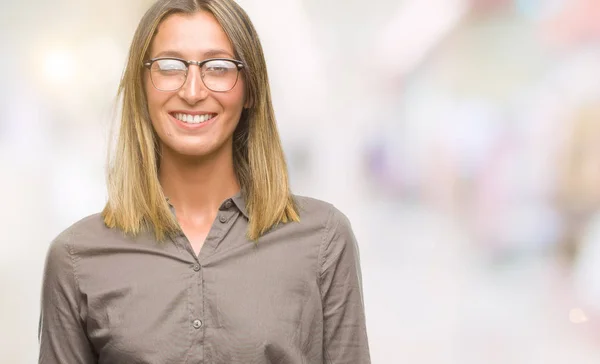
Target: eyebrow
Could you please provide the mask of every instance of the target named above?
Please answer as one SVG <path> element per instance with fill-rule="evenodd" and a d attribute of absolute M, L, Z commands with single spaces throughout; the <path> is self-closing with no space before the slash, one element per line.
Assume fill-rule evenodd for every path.
<path fill-rule="evenodd" d="M 227 51 L 223 49 L 211 49 L 204 52 L 204 59 L 218 57 L 222 57 L 233 58 L 233 56 Z M 185 59 L 181 53 L 177 51 L 171 50 L 165 50 L 165 51 L 158 52 L 154 58 L 163 57 L 173 57 Z"/>

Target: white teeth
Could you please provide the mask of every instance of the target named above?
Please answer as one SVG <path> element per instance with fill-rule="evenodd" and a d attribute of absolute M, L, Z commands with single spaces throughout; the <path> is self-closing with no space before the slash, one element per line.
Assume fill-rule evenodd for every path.
<path fill-rule="evenodd" d="M 176 113 L 174 116 L 179 120 L 188 123 L 193 124 L 202 123 L 208 121 L 212 116 L 211 114 L 197 115 L 192 115 L 180 113 Z"/>

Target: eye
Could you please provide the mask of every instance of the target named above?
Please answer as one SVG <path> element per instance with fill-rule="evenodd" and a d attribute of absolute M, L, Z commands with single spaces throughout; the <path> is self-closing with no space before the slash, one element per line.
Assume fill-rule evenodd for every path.
<path fill-rule="evenodd" d="M 185 63 L 179 60 L 169 59 L 161 59 L 163 60 L 158 60 L 153 63 L 152 67 L 152 71 L 158 72 L 162 74 L 179 74 L 187 71 L 187 67 L 186 67 Z"/>
<path fill-rule="evenodd" d="M 204 72 L 212 76 L 216 76 L 225 75 L 236 69 L 236 65 L 233 62 L 224 60 L 217 60 L 208 62 L 204 66 Z"/>

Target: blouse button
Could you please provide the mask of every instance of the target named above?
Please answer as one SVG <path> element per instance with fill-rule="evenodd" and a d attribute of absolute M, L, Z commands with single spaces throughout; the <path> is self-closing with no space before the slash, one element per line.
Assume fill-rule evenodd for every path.
<path fill-rule="evenodd" d="M 193 270 L 197 272 L 200 271 L 201 268 L 199 264 L 194 264 L 193 266 Z"/>
<path fill-rule="evenodd" d="M 219 221 L 222 223 L 225 223 L 227 220 L 226 216 L 222 215 L 219 217 Z"/>
<path fill-rule="evenodd" d="M 232 202 L 228 200 L 225 204 L 224 207 L 227 209 L 231 208 L 232 204 Z"/>
<path fill-rule="evenodd" d="M 202 321 L 197 319 L 193 321 L 193 327 L 196 329 L 198 329 L 202 327 Z"/>

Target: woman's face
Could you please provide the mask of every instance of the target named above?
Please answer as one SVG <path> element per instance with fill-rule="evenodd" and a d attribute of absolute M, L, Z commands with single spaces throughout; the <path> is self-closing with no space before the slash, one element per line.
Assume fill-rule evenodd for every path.
<path fill-rule="evenodd" d="M 202 81 L 200 67 L 190 64 L 187 78 L 183 86 L 177 91 L 159 91 L 153 85 L 150 75 L 150 71 L 146 69 L 144 77 L 145 90 L 152 124 L 160 140 L 163 155 L 172 152 L 183 156 L 202 157 L 211 155 L 232 147 L 232 135 L 238 123 L 245 103 L 244 82 L 241 71 L 234 88 L 226 92 L 215 92 L 208 89 Z M 205 11 L 192 14 L 174 14 L 167 17 L 160 25 L 151 45 L 150 58 L 163 57 L 173 57 L 189 60 L 201 61 L 210 58 L 234 58 L 233 48 L 226 34 L 213 16 Z"/>

